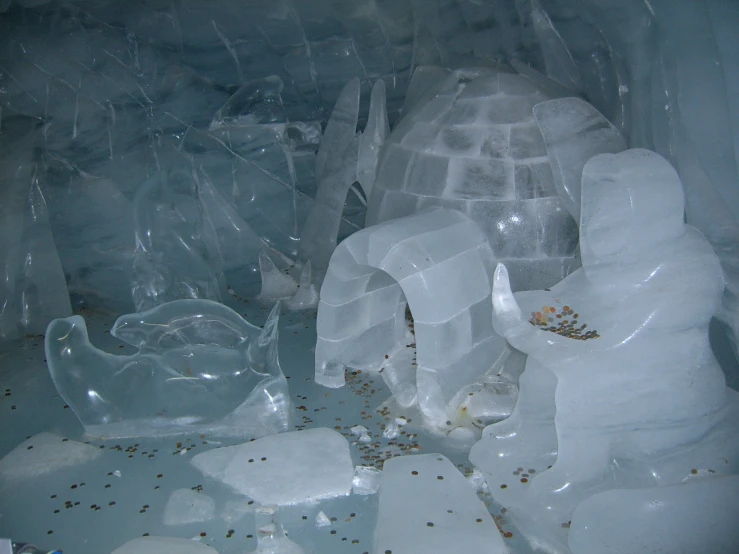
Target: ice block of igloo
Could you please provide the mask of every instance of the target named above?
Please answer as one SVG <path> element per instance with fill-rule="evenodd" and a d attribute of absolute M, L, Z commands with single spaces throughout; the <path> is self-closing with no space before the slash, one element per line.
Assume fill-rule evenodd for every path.
<path fill-rule="evenodd" d="M 378 78 L 373 87 L 371 93 L 368 121 L 359 142 L 357 169 L 357 180 L 360 184 L 367 198 L 369 198 L 374 183 L 377 165 L 381 148 L 390 131 L 387 113 L 385 82 Z"/>
<path fill-rule="evenodd" d="M 217 435 L 240 436 L 261 436 L 286 430 L 289 423 L 290 405 L 287 383 L 279 365 L 277 335 L 279 303 L 273 309 L 263 329 L 253 326 L 224 305 L 209 300 L 181 300 L 163 304 L 149 311 L 119 317 L 111 331 L 112 335 L 138 349 L 138 353 L 128 356 L 120 356 L 101 351 L 90 344 L 84 320 L 79 315 L 52 321 L 46 332 L 45 349 L 50 373 L 56 388 L 81 421 L 89 435 L 103 437 L 163 436 L 184 433 L 210 432 Z"/>
<path fill-rule="evenodd" d="M 37 168 L 20 166 L 16 172 L 13 180 L 4 187 L 4 198 L 0 199 L 0 300 L 0 340 L 10 340 L 20 338 L 26 334 L 41 335 L 52 318 L 72 316 L 70 300 L 64 273 L 50 228 L 45 198 L 39 185 Z"/>
<path fill-rule="evenodd" d="M 439 454 L 427 454 L 391 458 L 383 464 L 383 479 L 380 491 L 378 520 L 375 529 L 373 549 L 374 554 L 413 554 L 421 552 L 431 554 L 445 554 L 453 552 L 472 552 L 482 554 L 507 554 L 508 550 L 492 517 L 467 480 L 447 458 Z"/>
<path fill-rule="evenodd" d="M 218 448 L 199 454 L 192 458 L 191 463 L 205 475 L 222 482 L 237 492 L 246 495 L 261 504 L 290 505 L 347 495 L 351 492 L 354 470 L 347 440 L 340 434 L 328 428 L 316 428 L 307 430 L 277 434 L 234 446 Z"/>
<path fill-rule="evenodd" d="M 581 180 L 583 168 L 586 162 L 595 155 L 605 153 L 617 153 L 627 149 L 626 141 L 616 127 L 590 104 L 580 98 L 570 97 L 551 100 L 536 105 L 533 109 L 534 117 L 544 139 L 555 186 L 561 201 L 573 217 L 578 221 L 580 214 Z"/>
<path fill-rule="evenodd" d="M 317 316 L 316 382 L 331 387 L 343 386 L 345 367 L 378 371 L 386 359 L 386 355 L 397 347 L 406 345 L 405 316 L 406 302 L 412 313 L 417 351 L 417 367 L 415 374 L 418 404 L 428 423 L 435 427 L 443 427 L 455 419 L 450 401 L 461 388 L 475 382 L 487 372 L 505 348 L 505 341 L 494 333 L 489 307 L 494 257 L 485 233 L 462 212 L 438 208 L 423 213 L 390 221 L 361 230 L 344 240 L 334 252 L 322 287 Z"/>
<path fill-rule="evenodd" d="M 739 394 L 727 388 L 722 370 L 713 355 L 708 336 L 708 323 L 719 308 L 724 282 L 719 261 L 706 239 L 683 220 L 683 192 L 679 177 L 667 161 L 651 151 L 636 149 L 617 154 L 602 154 L 591 159 L 583 169 L 580 238 L 583 267 L 547 291 L 531 291 L 512 294 L 504 265 L 496 268 L 493 295 L 495 329 L 529 357 L 521 382 L 519 420 L 491 425 L 469 456 L 472 462 L 485 473 L 489 486 L 514 517 L 517 527 L 536 544 L 550 544 L 553 552 L 565 551 L 568 524 L 577 506 L 596 493 L 621 488 L 648 489 L 676 484 L 704 469 L 724 474 L 738 474 L 739 434 L 734 423 L 739 412 Z"/>
<path fill-rule="evenodd" d="M 466 68 L 451 72 L 420 68 L 415 71 L 408 93 L 407 110 L 384 143 L 377 166 L 375 182 L 367 205 L 366 222 L 367 226 L 437 207 L 455 209 L 464 213 L 484 230 L 497 259 L 509 266 L 515 291 L 550 287 L 577 267 L 577 225 L 557 195 L 545 144 L 532 112 L 533 106 L 552 98 L 533 83 L 520 75 L 489 68 Z"/>
<path fill-rule="evenodd" d="M 134 202 L 134 218 L 136 233 L 136 248 L 134 257 L 132 293 L 136 310 L 140 312 L 148 310 L 166 302 L 184 299 L 206 299 L 220 301 L 223 284 L 222 259 L 219 251 L 216 232 L 208 215 L 193 168 L 185 157 L 179 160 L 184 167 L 172 163 L 173 167 L 159 171 L 143 184 L 136 194 Z"/>
<path fill-rule="evenodd" d="M 357 179 L 357 160 L 360 137 L 356 131 L 358 117 L 360 94 L 359 80 L 355 78 L 345 85 L 336 103 L 326 127 L 316 159 L 315 175 L 317 186 L 316 196 L 301 233 L 298 259 L 301 264 L 311 261 L 314 277 L 320 283 L 328 265 L 330 257 L 336 246 L 342 212 L 349 189 Z"/>
<path fill-rule="evenodd" d="M 209 546 L 189 539 L 150 536 L 136 538 L 129 541 L 114 550 L 111 554 L 150 554 L 154 553 L 159 554 L 219 554 L 216 550 Z"/>

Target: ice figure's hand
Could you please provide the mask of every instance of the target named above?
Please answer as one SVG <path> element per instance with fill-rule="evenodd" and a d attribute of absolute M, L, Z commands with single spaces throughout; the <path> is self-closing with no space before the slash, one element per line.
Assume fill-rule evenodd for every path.
<path fill-rule="evenodd" d="M 535 330 L 524 318 L 521 310 L 512 293 L 507 269 L 504 264 L 499 263 L 496 268 L 493 280 L 493 292 L 492 297 L 494 313 L 494 331 L 509 340 L 513 346 L 520 349 L 517 345 L 524 336 L 532 334 Z"/>

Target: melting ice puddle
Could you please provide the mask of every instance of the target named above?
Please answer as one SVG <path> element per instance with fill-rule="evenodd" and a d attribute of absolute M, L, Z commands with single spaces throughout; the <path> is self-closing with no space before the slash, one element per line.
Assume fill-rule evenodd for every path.
<path fill-rule="evenodd" d="M 191 460 L 192 464 L 207 476 L 222 482 L 241 494 L 247 495 L 258 503 L 266 505 L 290 505 L 347 495 L 351 492 L 354 473 L 348 442 L 341 434 L 326 428 L 318 428 L 308 430 L 271 435 L 248 443 L 216 449 L 197 455 Z"/>
<path fill-rule="evenodd" d="M 383 467 L 383 479 L 380 495 L 378 522 L 375 531 L 374 554 L 447 554 L 453 552 L 473 552 L 477 554 L 507 554 L 508 550 L 494 521 L 466 479 L 447 458 L 439 454 L 428 454 L 397 457 L 386 461 Z"/>

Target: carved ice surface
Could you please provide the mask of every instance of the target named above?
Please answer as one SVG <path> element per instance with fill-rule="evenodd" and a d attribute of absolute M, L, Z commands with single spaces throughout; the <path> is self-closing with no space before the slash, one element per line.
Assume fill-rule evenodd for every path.
<path fill-rule="evenodd" d="M 492 270 L 494 258 L 486 236 L 479 226 L 462 213 L 454 210 L 439 208 L 416 215 L 397 219 L 359 231 L 342 242 L 333 254 L 322 288 L 317 317 L 316 382 L 331 387 L 343 387 L 345 367 L 378 371 L 391 351 L 408 346 L 405 316 L 406 302 L 412 313 L 417 355 L 417 368 L 389 385 L 403 398 L 412 401 L 414 388 L 423 416 L 432 427 L 443 428 L 456 419 L 455 411 L 460 401 L 452 403 L 459 389 L 481 380 L 505 351 L 505 341 L 493 332 L 490 308 Z"/>
<path fill-rule="evenodd" d="M 111 554 L 219 554 L 216 550 L 209 546 L 189 539 L 149 536 L 136 538 L 115 549 Z"/>
<path fill-rule="evenodd" d="M 0 479 L 8 480 L 32 478 L 47 473 L 72 466 L 86 463 L 96 458 L 102 453 L 100 449 L 94 446 L 74 441 L 70 441 L 46 432 L 42 432 L 26 440 L 11 451 L 0 460 Z"/>
<path fill-rule="evenodd" d="M 190 523 L 208 521 L 215 517 L 215 501 L 209 496 L 201 492 L 187 488 L 181 488 L 172 492 L 164 509 L 163 521 L 165 525 L 182 525 Z"/>
<path fill-rule="evenodd" d="M 383 479 L 380 491 L 379 512 L 375 532 L 373 550 L 374 554 L 414 554 L 418 553 L 441 554 L 468 552 L 478 554 L 507 554 L 508 550 L 492 517 L 465 478 L 447 458 L 439 454 L 399 456 L 385 461 L 383 467 Z"/>
<path fill-rule="evenodd" d="M 484 68 L 462 69 L 451 72 L 419 68 L 409 87 L 408 109 L 385 142 L 378 163 L 375 182 L 368 203 L 366 222 L 367 226 L 438 206 L 460 210 L 483 228 L 498 261 L 504 261 L 510 269 L 516 290 L 547 287 L 577 268 L 577 226 L 557 196 L 545 145 L 532 113 L 534 106 L 551 98 L 527 79 L 514 73 Z"/>
<path fill-rule="evenodd" d="M 712 353 L 708 338 L 708 323 L 719 308 L 724 281 L 717 256 L 701 233 L 683 223 L 683 195 L 680 179 L 669 163 L 653 152 L 637 149 L 613 155 L 594 156 L 583 168 L 580 242 L 583 266 L 548 291 L 511 292 L 505 265 L 496 270 L 493 298 L 496 330 L 529 357 L 520 385 L 519 401 L 510 419 L 486 428 L 483 439 L 473 448 L 469 459 L 484 472 L 497 501 L 510 508 L 517 525 L 533 544 L 546 544 L 551 552 L 567 552 L 567 529 L 577 506 L 596 493 L 620 488 L 645 489 L 624 498 L 620 517 L 636 517 L 651 488 L 678 484 L 693 474 L 736 474 L 739 470 L 739 432 L 734 425 L 739 414 L 739 394 L 726 387 L 724 375 Z M 676 493 L 673 506 L 667 508 L 662 523 L 679 520 L 689 496 Z M 714 487 L 708 477 L 698 477 L 693 486 Z M 717 501 L 730 502 L 734 514 L 739 508 L 736 495 L 731 501 L 717 497 Z M 653 496 L 655 502 L 672 494 L 662 489 Z M 699 495 L 710 499 L 715 495 L 707 489 Z"/>
<path fill-rule="evenodd" d="M 348 495 L 351 491 L 354 470 L 347 441 L 341 434 L 326 428 L 316 428 L 307 430 L 272 435 L 239 445 L 214 449 L 197 455 L 190 462 L 207 476 L 222 482 L 239 493 L 245 495 L 262 504 L 289 505 Z"/>
<path fill-rule="evenodd" d="M 386 88 L 383 80 L 378 79 L 372 88 L 368 121 L 360 140 L 358 152 L 357 173 L 357 180 L 361 185 L 366 197 L 370 197 L 372 188 L 374 184 L 377 166 L 381 148 L 386 138 L 390 133 L 386 103 Z"/>
<path fill-rule="evenodd" d="M 140 350 L 132 356 L 119 356 L 100 351 L 90 344 L 84 320 L 79 316 L 54 320 L 47 329 L 45 345 L 50 374 L 57 389 L 84 425 L 88 434 L 101 437 L 160 436 L 182 433 L 210 432 L 217 435 L 260 436 L 286 430 L 291 410 L 287 382 L 279 366 L 277 334 L 279 303 L 273 309 L 263 329 L 253 326 L 224 305 L 206 300 L 181 300 L 163 304 L 149 311 L 122 316 L 115 322 L 110 334 Z"/>

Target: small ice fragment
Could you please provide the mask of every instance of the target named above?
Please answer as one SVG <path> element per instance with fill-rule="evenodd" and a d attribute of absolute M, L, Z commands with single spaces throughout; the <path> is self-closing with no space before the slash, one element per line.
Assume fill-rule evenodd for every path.
<path fill-rule="evenodd" d="M 473 490 L 478 493 L 488 491 L 488 486 L 484 476 L 482 472 L 475 468 L 471 474 L 467 476 L 468 483 L 472 486 Z"/>
<path fill-rule="evenodd" d="M 359 425 L 355 425 L 350 429 L 352 433 L 356 436 L 358 441 L 364 443 L 371 442 L 371 437 L 369 431 L 365 426 Z"/>
<path fill-rule="evenodd" d="M 352 492 L 359 495 L 368 495 L 377 493 L 381 484 L 382 476 L 382 472 L 374 467 L 358 466 L 355 469 Z"/>
<path fill-rule="evenodd" d="M 0 460 L 0 479 L 23 479 L 37 476 L 68 467 L 85 463 L 97 458 L 102 452 L 99 448 L 78 442 L 65 439 L 46 432 L 42 432 L 30 438 L 22 443 Z"/>
<path fill-rule="evenodd" d="M 396 425 L 403 426 L 407 424 L 409 422 L 408 421 L 405 417 L 401 416 L 396 418 L 395 418 L 394 422 Z"/>
<path fill-rule="evenodd" d="M 119 478 L 123 475 L 122 474 L 120 470 L 115 470 L 113 473 L 113 475 Z"/>
<path fill-rule="evenodd" d="M 216 449 L 196 455 L 190 462 L 206 475 L 224 483 L 239 493 L 245 495 L 262 504 L 289 505 L 348 495 L 351 490 L 353 471 L 348 441 L 340 434 L 328 428 L 317 428 L 304 431 L 281 433 L 238 445 Z"/>
<path fill-rule="evenodd" d="M 165 507 L 163 520 L 165 525 L 179 525 L 197 522 L 208 521 L 215 517 L 215 501 L 210 497 L 203 493 L 195 491 L 191 489 L 181 488 L 172 492 Z"/>
<path fill-rule="evenodd" d="M 146 536 L 148 537 L 138 537 L 126 543 L 113 551 L 112 554 L 150 554 L 154 553 L 159 554 L 219 554 L 216 550 L 208 546 L 192 540 L 177 538 Z"/>
<path fill-rule="evenodd" d="M 400 429 L 398 425 L 394 423 L 390 423 L 386 425 L 386 426 L 383 432 L 383 437 L 389 439 L 393 439 L 398 437 L 400 433 Z"/>
<path fill-rule="evenodd" d="M 386 461 L 383 470 L 383 485 L 380 492 L 378 517 L 374 538 L 373 553 L 380 554 L 390 551 L 394 554 L 433 554 L 471 552 L 478 554 L 507 554 L 508 550 L 494 521 L 485 506 L 468 484 L 465 478 L 447 458 L 438 454 L 395 457 Z"/>
<path fill-rule="evenodd" d="M 264 249 L 259 252 L 259 264 L 262 282 L 260 298 L 270 299 L 287 298 L 292 297 L 298 290 L 298 286 L 294 279 L 279 268 L 267 250 Z"/>
<path fill-rule="evenodd" d="M 321 527 L 331 526 L 331 521 L 322 510 L 316 515 L 315 522 L 315 526 L 320 528 Z"/>

